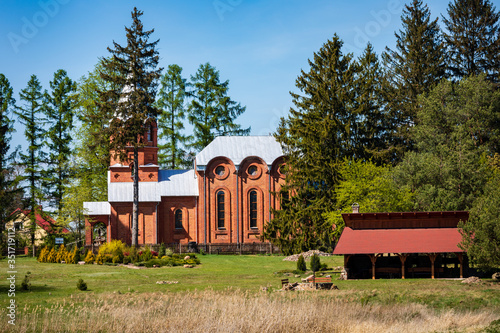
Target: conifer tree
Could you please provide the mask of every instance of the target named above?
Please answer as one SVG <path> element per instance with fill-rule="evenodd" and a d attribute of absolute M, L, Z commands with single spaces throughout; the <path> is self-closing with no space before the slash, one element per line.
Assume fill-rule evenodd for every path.
<path fill-rule="evenodd" d="M 20 153 L 20 160 L 19 165 L 24 168 L 24 175 L 22 179 L 26 184 L 25 188 L 27 193 L 26 197 L 27 205 L 30 210 L 30 229 L 31 243 L 33 247 L 33 254 L 35 253 L 34 249 L 35 239 L 35 227 L 36 229 L 35 216 L 39 213 L 39 203 L 42 201 L 43 195 L 41 188 L 42 178 L 42 166 L 45 162 L 46 156 L 42 149 L 43 144 L 42 139 L 45 135 L 45 131 L 43 127 L 45 120 L 43 116 L 43 107 L 44 103 L 43 98 L 42 87 L 36 76 L 33 74 L 27 84 L 27 87 L 20 92 L 20 99 L 24 102 L 24 106 L 18 107 L 15 113 L 18 117 L 20 122 L 25 128 L 24 134 L 28 144 L 27 153 Z"/>
<path fill-rule="evenodd" d="M 490 81 L 495 82 L 500 82 L 500 27 L 499 22 L 500 14 L 489 0 L 455 0 L 449 3 L 448 10 L 448 18 L 443 18 L 447 31 L 444 35 L 450 56 L 450 62 L 449 69 L 454 77 L 460 79 L 467 76 L 473 75 L 477 75 L 484 72 Z"/>
<path fill-rule="evenodd" d="M 430 12 L 427 6 L 423 4 L 421 0 L 413 0 L 410 5 L 405 5 L 401 19 L 403 28 L 399 33 L 394 33 L 397 39 L 396 50 L 386 49 L 382 56 L 386 72 L 383 89 L 388 111 L 388 119 L 387 124 L 391 125 L 388 129 L 391 134 L 390 148 L 393 162 L 399 161 L 406 150 L 412 150 L 414 145 L 410 130 L 415 124 L 418 107 L 418 96 L 428 91 L 445 76 L 445 59 L 444 46 L 437 21 L 437 18 L 431 21 Z"/>
<path fill-rule="evenodd" d="M 150 43 L 149 38 L 155 29 L 144 31 L 140 17 L 144 14 L 135 7 L 131 14 L 133 22 L 131 27 L 126 27 L 127 45 L 122 46 L 113 41 L 113 48 L 107 48 L 113 56 L 112 60 L 103 61 L 105 70 L 101 75 L 103 79 L 113 85 L 112 89 L 101 92 L 99 105 L 112 119 L 107 130 L 111 139 L 110 146 L 115 157 L 122 161 L 131 162 L 133 179 L 132 246 L 138 246 L 139 184 L 139 153 L 139 149 L 146 144 L 144 135 L 151 120 L 156 120 L 161 113 L 154 105 L 158 80 L 161 75 L 161 68 L 157 69 L 159 58 L 158 52 L 155 48 L 159 40 Z M 127 147 L 131 147 L 133 158 L 129 159 Z M 108 73 L 119 73 L 119 75 L 112 75 Z"/>
<path fill-rule="evenodd" d="M 309 62 L 310 68 L 308 72 L 302 70 L 295 84 L 303 94 L 291 93 L 295 107 L 290 109 L 290 115 L 286 118 L 282 118 L 275 137 L 282 146 L 286 157 L 286 182 L 282 189 L 282 193 L 289 193 L 289 199 L 284 200 L 286 208 L 274 211 L 274 217 L 265 227 L 264 237 L 280 247 L 284 254 L 297 253 L 316 248 L 329 248 L 333 240 L 333 228 L 322 216 L 324 212 L 331 211 L 335 204 L 333 190 L 339 179 L 338 169 L 344 157 L 355 156 L 360 150 L 352 138 L 353 127 L 360 117 L 357 113 L 355 81 L 358 67 L 351 54 L 344 55 L 341 50 L 343 43 L 335 34 L 332 39 L 325 43 Z"/>
<path fill-rule="evenodd" d="M 246 135 L 250 132 L 250 128 L 242 129 L 240 125 L 234 123 L 234 120 L 245 111 L 245 107 L 233 101 L 227 96 L 229 81 L 220 82 L 219 72 L 208 63 L 201 64 L 195 75 L 191 77 L 191 84 L 194 90 L 190 93 L 193 99 L 188 108 L 188 120 L 194 127 L 194 140 L 190 146 L 199 151 L 209 144 L 217 135 Z"/>
<path fill-rule="evenodd" d="M 72 138 L 71 131 L 73 127 L 73 117 L 77 102 L 76 95 L 76 83 L 69 78 L 65 70 L 60 69 L 54 73 L 53 81 L 50 81 L 51 93 L 45 92 L 44 97 L 45 100 L 44 113 L 50 128 L 46 131 L 46 142 L 49 150 L 47 168 L 44 173 L 44 181 L 49 199 L 56 209 L 58 217 L 62 212 L 62 200 L 67 182 L 70 176 L 69 162 L 71 157 L 71 146 Z"/>
<path fill-rule="evenodd" d="M 5 229 L 5 224 L 8 220 L 14 210 L 13 205 L 16 193 L 15 179 L 12 178 L 12 161 L 13 155 L 9 154 L 11 137 L 14 122 L 11 116 L 15 104 L 15 100 L 13 96 L 13 90 L 8 79 L 6 78 L 4 74 L 0 73 L 0 229 L 0 244 L 3 244 L 3 233 Z"/>
<path fill-rule="evenodd" d="M 180 132 L 184 127 L 183 122 L 185 115 L 186 79 L 182 78 L 182 68 L 175 64 L 168 66 L 167 71 L 161 78 L 161 87 L 158 96 L 157 107 L 163 111 L 159 117 L 158 128 L 160 131 L 158 138 L 166 140 L 165 144 L 158 144 L 159 151 L 158 155 L 159 165 L 169 168 L 174 169 L 184 166 L 189 165 L 189 161 L 184 158 L 185 152 L 182 148 L 190 138 Z"/>
<path fill-rule="evenodd" d="M 353 138 L 356 142 L 357 151 L 356 156 L 360 159 L 366 160 L 370 159 L 380 163 L 388 163 L 390 158 L 388 151 L 388 140 L 386 130 L 389 126 L 387 123 L 388 120 L 383 111 L 383 102 L 381 97 L 382 91 L 381 92 L 382 71 L 377 54 L 374 52 L 372 44 L 368 44 L 362 55 L 357 60 L 358 67 L 354 83 L 356 91 L 356 95 L 355 104 L 357 117 L 352 130 Z"/>

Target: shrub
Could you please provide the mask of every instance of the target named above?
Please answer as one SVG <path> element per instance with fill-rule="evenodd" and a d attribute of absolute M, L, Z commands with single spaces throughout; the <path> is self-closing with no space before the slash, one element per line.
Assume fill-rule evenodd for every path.
<path fill-rule="evenodd" d="M 114 255 L 112 258 L 112 262 L 113 264 L 122 263 L 123 261 L 123 256 L 121 257 L 117 255 Z"/>
<path fill-rule="evenodd" d="M 28 271 L 23 280 L 21 284 L 21 289 L 24 290 L 29 290 L 31 289 L 30 276 L 31 272 Z"/>
<path fill-rule="evenodd" d="M 161 257 L 165 256 L 166 252 L 166 248 L 164 243 L 163 242 L 160 246 L 158 254 L 159 257 Z"/>
<path fill-rule="evenodd" d="M 144 250 L 140 251 L 139 254 L 139 260 L 142 261 L 147 261 L 152 259 L 153 255 L 149 247 L 150 246 L 145 246 Z"/>
<path fill-rule="evenodd" d="M 92 251 L 88 251 L 86 256 L 84 260 L 86 264 L 93 264 L 95 260 L 95 259 L 94 255 Z"/>
<path fill-rule="evenodd" d="M 65 261 L 67 256 L 67 251 L 64 245 L 65 244 L 62 244 L 57 252 L 56 258 L 55 261 L 57 263 L 61 263 L 61 261 Z"/>
<path fill-rule="evenodd" d="M 303 271 L 303 272 L 307 270 L 306 263 L 304 258 L 301 254 L 298 258 L 297 265 L 297 270 L 299 271 Z"/>
<path fill-rule="evenodd" d="M 77 283 L 77 289 L 82 291 L 86 291 L 87 289 L 87 284 L 82 280 L 84 279 L 79 279 Z"/>
<path fill-rule="evenodd" d="M 58 262 L 56 260 L 57 256 L 57 252 L 55 248 L 52 248 L 49 253 L 45 262 L 50 263 L 54 263 Z"/>
<path fill-rule="evenodd" d="M 40 262 L 47 262 L 49 251 L 49 250 L 46 245 L 41 251 L 37 259 Z"/>
<path fill-rule="evenodd" d="M 130 263 L 131 263 L 131 258 L 128 256 L 124 256 L 122 262 L 122 263 L 126 265 Z"/>
<path fill-rule="evenodd" d="M 320 270 L 321 269 L 321 265 L 320 258 L 317 254 L 314 254 L 311 258 L 310 267 L 311 265 L 311 271 L 316 272 Z"/>
<path fill-rule="evenodd" d="M 172 249 L 168 248 L 169 249 L 166 249 L 165 255 L 170 257 L 174 254 L 173 253 Z"/>
<path fill-rule="evenodd" d="M 139 256 L 137 252 L 137 248 L 133 246 L 129 248 L 129 256 L 131 260 L 132 263 L 135 263 L 139 261 Z"/>

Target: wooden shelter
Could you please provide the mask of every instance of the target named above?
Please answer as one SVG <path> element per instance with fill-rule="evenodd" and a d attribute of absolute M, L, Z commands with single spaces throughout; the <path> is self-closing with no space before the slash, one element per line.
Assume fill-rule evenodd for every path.
<path fill-rule="evenodd" d="M 344 264 L 349 278 L 399 277 L 403 279 L 408 276 L 415 277 L 463 277 L 466 260 L 463 250 L 457 247 L 461 240 L 461 235 L 457 228 L 458 222 L 468 220 L 469 213 L 464 211 L 446 211 L 444 212 L 414 212 L 392 213 L 358 213 L 342 214 L 346 226 L 333 253 L 344 256 Z"/>

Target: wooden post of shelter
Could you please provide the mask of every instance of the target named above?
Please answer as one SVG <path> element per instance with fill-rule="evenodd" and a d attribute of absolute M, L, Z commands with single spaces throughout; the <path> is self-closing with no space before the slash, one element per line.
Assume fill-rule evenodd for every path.
<path fill-rule="evenodd" d="M 457 255 L 460 265 L 460 278 L 463 278 L 463 254 L 461 253 L 457 253 Z"/>
<path fill-rule="evenodd" d="M 401 267 L 402 273 L 402 279 L 405 279 L 405 262 L 408 256 L 408 254 L 398 254 L 399 258 L 401 262 L 402 268 Z"/>
<path fill-rule="evenodd" d="M 437 255 L 438 254 L 432 253 L 428 255 L 431 262 L 431 278 L 434 279 L 435 277 L 435 262 Z"/>
<path fill-rule="evenodd" d="M 375 265 L 378 255 L 372 254 L 367 255 L 369 256 L 372 264 L 372 279 L 375 279 L 376 265 L 376 263 Z"/>

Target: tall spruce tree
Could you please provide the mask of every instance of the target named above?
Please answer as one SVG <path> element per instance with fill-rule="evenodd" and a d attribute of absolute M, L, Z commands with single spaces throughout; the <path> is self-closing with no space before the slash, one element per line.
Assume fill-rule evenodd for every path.
<path fill-rule="evenodd" d="M 50 203 L 55 207 L 58 217 L 62 210 L 62 200 L 67 182 L 71 176 L 70 172 L 69 163 L 72 153 L 71 149 L 73 121 L 74 113 L 77 104 L 76 91 L 76 83 L 69 78 L 65 70 L 60 69 L 54 73 L 54 78 L 50 83 L 51 93 L 45 92 L 44 95 L 45 102 L 44 111 L 45 117 L 49 125 L 49 129 L 45 132 L 48 149 L 48 159 L 47 168 L 44 173 L 44 182 Z"/>
<path fill-rule="evenodd" d="M 137 247 L 138 243 L 139 170 L 138 155 L 139 148 L 144 147 L 146 128 L 151 120 L 156 120 L 161 111 L 155 107 L 155 101 L 157 82 L 161 75 L 161 68 L 157 69 L 159 58 L 158 52 L 155 48 L 159 40 L 149 43 L 149 37 L 155 30 L 144 31 L 140 17 L 144 13 L 135 8 L 132 12 L 132 27 L 126 27 L 127 46 L 122 46 L 113 41 L 113 48 L 108 47 L 108 51 L 113 55 L 113 60 L 104 61 L 105 71 L 101 73 L 102 78 L 113 85 L 112 89 L 104 91 L 100 94 L 100 107 L 113 118 L 107 129 L 111 139 L 110 147 L 112 148 L 114 156 L 123 161 L 131 162 L 133 171 L 133 202 L 132 225 L 132 245 Z M 127 147 L 131 147 L 133 154 L 130 161 L 128 156 L 129 151 Z M 118 76 L 108 74 L 118 72 Z"/>
<path fill-rule="evenodd" d="M 448 10 L 448 18 L 442 17 L 448 31 L 444 34 L 450 58 L 450 62 L 449 69 L 454 77 L 460 79 L 472 75 L 477 75 L 484 72 L 489 80 L 493 82 L 500 82 L 500 27 L 499 22 L 500 14 L 489 0 L 456 0 L 449 3 Z"/>
<path fill-rule="evenodd" d="M 352 139 L 354 126 L 359 116 L 357 113 L 355 81 L 358 67 L 351 54 L 343 54 L 341 50 L 343 43 L 335 34 L 332 39 L 325 43 L 309 62 L 309 71 L 302 70 L 296 81 L 296 86 L 303 94 L 291 93 L 295 107 L 290 109 L 290 115 L 286 118 L 282 118 L 275 137 L 282 146 L 286 157 L 286 182 L 282 189 L 281 195 L 282 207 L 274 212 L 274 218 L 265 226 L 264 237 L 280 247 L 285 254 L 301 252 L 310 249 L 331 247 L 333 239 L 333 227 L 323 216 L 325 212 L 332 211 L 335 204 L 333 190 L 339 179 L 339 167 L 344 157 L 356 156 L 360 149 Z"/>
<path fill-rule="evenodd" d="M 379 163 L 388 163 L 390 159 L 388 152 L 388 140 L 386 130 L 388 128 L 387 119 L 383 110 L 383 101 L 381 97 L 381 92 L 382 70 L 377 55 L 374 51 L 372 45 L 368 44 L 362 55 L 357 60 L 358 65 L 357 72 L 354 82 L 356 93 L 355 105 L 357 117 L 354 123 L 353 134 L 357 149 L 356 157 L 365 160 L 371 159 Z"/>
<path fill-rule="evenodd" d="M 445 59 L 444 46 L 438 24 L 438 19 L 431 20 L 430 11 L 427 6 L 423 4 L 421 0 L 413 0 L 410 5 L 405 5 L 401 19 L 403 29 L 395 34 L 397 41 L 395 50 L 386 47 L 386 52 L 381 54 L 386 72 L 383 89 L 387 110 L 389 130 L 391 134 L 390 148 L 393 162 L 399 161 L 406 150 L 414 150 L 414 141 L 411 136 L 411 129 L 415 124 L 418 107 L 418 95 L 427 92 L 445 76 Z"/>
<path fill-rule="evenodd" d="M 43 144 L 42 138 L 45 136 L 43 110 L 44 101 L 43 100 L 42 86 L 36 76 L 32 75 L 27 83 L 27 87 L 20 92 L 20 99 L 24 102 L 24 106 L 18 107 L 15 112 L 18 117 L 19 121 L 25 128 L 24 134 L 28 144 L 27 153 L 20 153 L 20 160 L 19 165 L 24 168 L 24 175 L 21 179 L 25 182 L 26 204 L 30 210 L 30 232 L 31 242 L 34 256 L 35 238 L 35 232 L 36 228 L 35 217 L 39 210 L 39 205 L 43 199 L 42 186 L 42 168 L 45 163 L 46 157 L 42 148 Z"/>
<path fill-rule="evenodd" d="M 187 143 L 190 137 L 185 135 L 181 132 L 184 128 L 183 121 L 185 117 L 186 80 L 182 76 L 182 68 L 175 64 L 168 66 L 167 71 L 161 78 L 161 87 L 158 96 L 157 106 L 162 111 L 158 121 L 159 139 L 165 140 L 164 144 L 158 144 L 159 151 L 158 155 L 159 165 L 173 169 L 189 165 L 189 161 L 184 157 L 186 153 L 182 147 Z"/>
<path fill-rule="evenodd" d="M 5 225 L 14 210 L 13 203 L 15 202 L 16 188 L 12 174 L 12 161 L 13 155 L 9 154 L 11 137 L 13 130 L 13 125 L 12 112 L 15 105 L 15 100 L 13 96 L 13 91 L 9 81 L 4 74 L 0 73 L 0 229 L 0 244 L 3 244 L 4 239 L 3 234 L 5 230 Z M 3 246 L 0 246 L 0 250 L 3 250 Z"/>
<path fill-rule="evenodd" d="M 188 108 L 188 120 L 194 127 L 194 139 L 190 146 L 199 151 L 209 144 L 217 135 L 246 135 L 250 132 L 250 128 L 242 129 L 240 125 L 234 123 L 234 120 L 245 111 L 245 108 L 230 99 L 227 94 L 228 90 L 229 81 L 220 82 L 219 72 L 208 63 L 201 64 L 195 75 L 191 77 L 191 84 L 193 91 L 191 92 L 192 100 Z"/>

